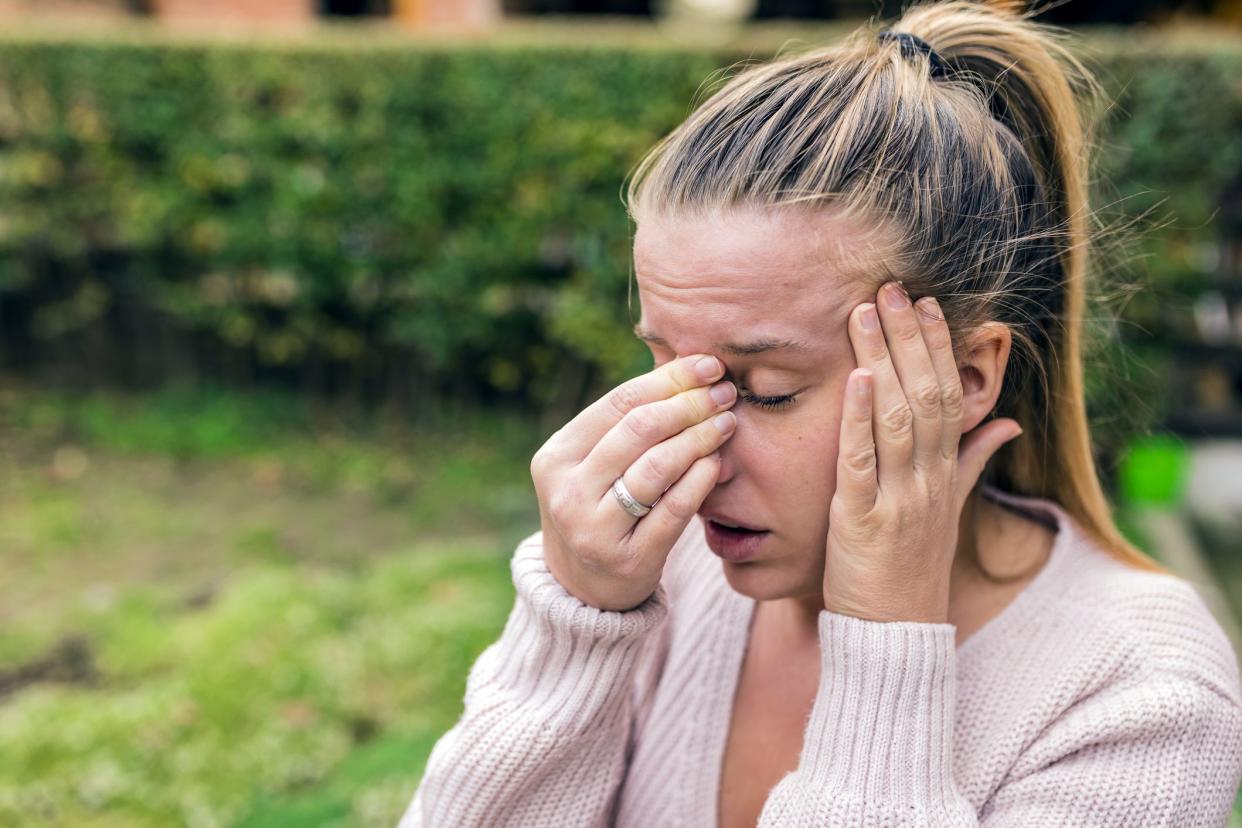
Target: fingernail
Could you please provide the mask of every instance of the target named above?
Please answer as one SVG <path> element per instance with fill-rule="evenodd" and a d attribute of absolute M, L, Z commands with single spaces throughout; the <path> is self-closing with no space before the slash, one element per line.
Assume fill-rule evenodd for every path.
<path fill-rule="evenodd" d="M 730 412 L 721 412 L 712 419 L 713 423 L 722 434 L 727 434 L 733 429 L 735 422 L 735 416 Z"/>
<path fill-rule="evenodd" d="M 722 405 L 727 403 L 733 399 L 735 390 L 732 383 L 725 381 L 712 386 L 709 391 L 711 398 L 718 404 Z"/>
<path fill-rule="evenodd" d="M 856 392 L 859 396 L 864 398 L 870 393 L 870 380 L 873 373 L 868 369 L 862 369 L 859 373 L 856 385 Z"/>
<path fill-rule="evenodd" d="M 868 303 L 863 306 L 860 320 L 863 330 L 872 331 L 879 329 L 879 321 L 874 304 Z"/>
<path fill-rule="evenodd" d="M 910 306 L 909 297 L 905 292 L 903 287 L 897 283 L 893 282 L 886 285 L 886 301 L 889 307 L 896 310 L 899 310 Z"/>
<path fill-rule="evenodd" d="M 934 320 L 941 320 L 944 318 L 938 303 L 934 297 L 923 297 L 916 302 L 915 305 L 925 317 Z"/>
<path fill-rule="evenodd" d="M 714 357 L 706 357 L 696 362 L 696 370 L 703 379 L 710 379 L 715 377 L 719 372 L 719 361 Z"/>

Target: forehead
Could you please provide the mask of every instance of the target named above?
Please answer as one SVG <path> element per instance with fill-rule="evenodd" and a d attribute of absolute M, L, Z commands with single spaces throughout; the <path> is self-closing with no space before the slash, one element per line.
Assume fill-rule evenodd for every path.
<path fill-rule="evenodd" d="M 813 351 L 824 352 L 849 341 L 844 322 L 854 305 L 873 297 L 875 288 L 885 279 L 878 228 L 820 209 L 733 208 L 699 215 L 658 216 L 640 221 L 634 241 L 635 276 L 639 289 L 642 317 L 636 329 L 660 336 L 677 353 L 704 351 L 719 353 L 722 343 L 748 343 L 760 337 L 805 342 Z"/>

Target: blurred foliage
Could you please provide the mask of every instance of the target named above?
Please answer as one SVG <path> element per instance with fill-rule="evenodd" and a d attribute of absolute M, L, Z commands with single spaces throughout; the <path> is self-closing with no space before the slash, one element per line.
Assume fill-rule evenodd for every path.
<path fill-rule="evenodd" d="M 90 377 L 126 376 L 123 366 L 165 360 L 157 376 L 215 375 L 221 354 L 239 354 L 301 389 L 333 365 L 347 377 L 377 372 L 385 394 L 407 394 L 416 408 L 438 394 L 515 398 L 537 407 L 582 405 L 585 386 L 600 392 L 650 365 L 644 348 L 628 334 L 638 304 L 628 309 L 630 228 L 618 199 L 624 176 L 645 150 L 687 115 L 700 84 L 720 67 L 772 51 L 700 46 L 680 48 L 392 44 L 349 46 L 9 38 L 0 42 L 0 309 L 9 362 L 29 366 L 55 359 L 81 365 Z M 1096 35 L 1082 41 L 1116 101 L 1101 139 L 1098 201 L 1108 232 L 1094 318 L 1104 319 L 1088 362 L 1091 400 L 1101 444 L 1110 449 L 1161 416 L 1168 341 L 1186 331 L 1191 299 L 1204 285 L 1218 240 L 1220 195 L 1242 169 L 1242 46 L 1194 48 L 1146 37 Z M 418 377 L 415 390 L 396 388 L 398 377 Z M 1119 349 L 1128 338 L 1148 351 Z"/>
<path fill-rule="evenodd" d="M 408 356 L 401 369 L 507 391 L 526 389 L 537 397 L 556 382 L 565 347 L 617 375 L 635 366 L 617 308 L 624 297 L 629 231 L 616 197 L 621 172 L 682 110 L 699 77 L 714 68 L 708 56 L 671 56 L 648 64 L 623 51 L 351 52 L 155 45 L 10 43 L 0 46 L 0 201 L 7 205 L 0 231 L 0 286 L 8 303 L 24 298 L 30 338 L 43 343 L 84 331 L 117 305 L 131 318 L 148 308 L 269 364 L 296 364 L 310 356 L 349 364 L 377 350 Z"/>

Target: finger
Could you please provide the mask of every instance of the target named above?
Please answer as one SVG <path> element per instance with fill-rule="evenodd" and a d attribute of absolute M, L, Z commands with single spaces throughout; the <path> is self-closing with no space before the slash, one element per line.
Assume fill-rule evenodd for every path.
<path fill-rule="evenodd" d="M 625 481 L 632 494 L 642 502 L 650 503 L 678 478 L 695 458 L 714 451 L 726 435 L 712 424 L 712 418 L 724 412 L 736 402 L 736 387 L 728 380 L 709 387 L 699 387 L 681 392 L 670 398 L 651 402 L 633 409 L 607 432 L 577 467 L 576 474 L 598 497 L 603 497 L 618 475 L 627 475 Z M 693 441 L 677 443 L 683 448 L 677 456 L 671 456 L 667 448 L 651 451 L 688 430 Z M 720 424 L 730 425 L 732 418 L 727 416 Z M 693 456 L 686 452 L 694 448 Z"/>
<path fill-rule="evenodd" d="M 649 513 L 637 520 L 632 529 L 631 540 L 638 549 L 671 549 L 717 482 L 722 461 L 717 451 L 695 461 L 677 481 L 662 494 Z"/>
<path fill-rule="evenodd" d="M 873 411 L 873 375 L 869 369 L 859 368 L 850 372 L 844 397 L 836 473 L 836 490 L 834 496 L 853 514 L 865 514 L 873 508 L 877 494 L 877 473 L 876 450 L 872 429 Z"/>
<path fill-rule="evenodd" d="M 718 358 L 706 354 L 696 355 L 675 359 L 646 373 L 623 382 L 583 410 L 559 431 L 560 437 L 548 448 L 552 456 L 563 462 L 579 463 L 588 455 L 605 434 L 635 408 L 659 400 L 666 399 L 684 391 L 709 383 L 722 376 L 723 366 Z"/>
<path fill-rule="evenodd" d="M 734 432 L 737 418 L 731 411 L 722 411 L 710 419 L 696 424 L 646 450 L 633 464 L 623 468 L 622 480 L 630 494 L 642 504 L 653 505 L 699 460 L 717 450 Z M 597 506 L 596 517 L 598 524 L 615 528 L 610 534 L 623 538 L 632 528 L 637 518 L 621 507 L 611 488 L 617 476 L 614 471 L 603 475 L 607 478 Z M 600 491 L 596 482 L 596 488 L 591 491 Z M 640 520 L 650 517 L 649 513 Z"/>
<path fill-rule="evenodd" d="M 1006 443 L 1014 439 L 1023 432 L 1016 420 L 1008 418 L 1001 418 L 977 427 L 963 437 L 960 448 L 957 481 L 957 489 L 959 493 L 965 493 L 973 489 L 991 457 Z"/>
<path fill-rule="evenodd" d="M 920 298 L 915 304 L 916 314 L 923 331 L 925 341 L 940 384 L 942 426 L 940 449 L 943 459 L 953 459 L 957 457 L 961 431 L 964 392 L 952 345 L 951 336 L 947 323 L 936 299 L 929 296 Z"/>
<path fill-rule="evenodd" d="M 912 461 L 915 466 L 927 469 L 942 467 L 941 438 L 943 427 L 941 415 L 941 386 L 926 343 L 922 326 L 903 287 L 895 282 L 889 282 L 881 288 L 877 306 L 889 351 L 906 400 L 912 411 L 913 452 Z"/>
<path fill-rule="evenodd" d="M 907 401 L 889 354 L 874 303 L 861 303 L 851 314 L 849 330 L 859 367 L 866 367 L 872 372 L 873 432 L 877 461 L 877 479 L 879 488 L 883 490 L 886 480 L 891 479 L 896 483 L 906 480 L 912 473 L 912 458 L 913 442 L 912 425 L 913 413 Z"/>

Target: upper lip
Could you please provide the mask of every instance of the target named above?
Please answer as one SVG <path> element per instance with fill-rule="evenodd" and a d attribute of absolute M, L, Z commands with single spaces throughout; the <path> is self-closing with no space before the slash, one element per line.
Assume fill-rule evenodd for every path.
<path fill-rule="evenodd" d="M 758 527 L 719 511 L 706 510 L 702 510 L 697 513 L 707 519 L 733 526 L 738 526 L 747 529 L 757 531 L 767 531 L 762 527 Z"/>

